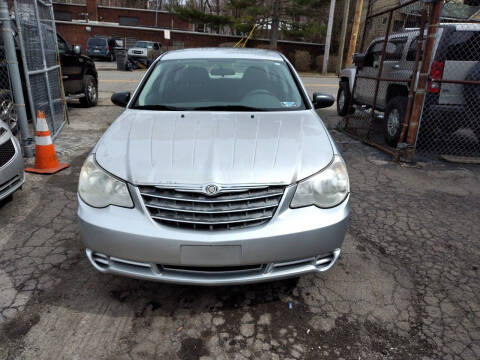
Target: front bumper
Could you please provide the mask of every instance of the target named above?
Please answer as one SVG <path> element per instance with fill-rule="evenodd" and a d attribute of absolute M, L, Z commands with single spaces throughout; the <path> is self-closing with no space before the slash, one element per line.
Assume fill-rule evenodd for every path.
<path fill-rule="evenodd" d="M 12 136 L 11 138 L 13 141 L 15 149 L 15 155 L 4 166 L 0 167 L 0 200 L 4 199 L 17 190 L 23 185 L 25 180 L 24 173 L 24 166 L 23 159 L 21 151 L 20 146 L 17 140 Z"/>
<path fill-rule="evenodd" d="M 142 203 L 136 187 L 130 186 L 135 208 L 129 209 L 113 206 L 102 209 L 93 208 L 87 205 L 79 198 L 78 212 L 81 238 L 87 249 L 87 255 L 93 266 L 100 272 L 118 274 L 143 279 L 187 284 L 216 285 L 237 284 L 272 280 L 296 276 L 308 273 L 328 270 L 338 258 L 347 228 L 349 209 L 349 198 L 338 206 L 330 209 L 320 209 L 313 206 L 297 209 L 290 209 L 289 205 L 295 191 L 295 186 L 288 187 L 274 216 L 268 223 L 247 229 L 218 231 L 196 231 L 180 229 L 161 225 L 152 221 Z"/>

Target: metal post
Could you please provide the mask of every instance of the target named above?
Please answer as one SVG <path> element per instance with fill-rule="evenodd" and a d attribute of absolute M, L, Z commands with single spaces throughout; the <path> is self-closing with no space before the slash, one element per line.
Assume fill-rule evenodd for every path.
<path fill-rule="evenodd" d="M 386 51 L 387 46 L 389 37 L 393 14 L 393 10 L 390 10 L 387 25 L 387 29 L 385 34 L 384 41 L 382 49 L 381 58 L 378 71 L 375 89 L 372 107 L 371 110 L 370 119 L 368 123 L 367 135 L 367 139 L 370 139 L 371 129 L 372 123 L 375 117 L 375 113 L 378 94 L 380 83 L 383 73 L 383 69 Z"/>
<path fill-rule="evenodd" d="M 349 45 L 349 48 L 346 60 L 345 67 L 349 67 L 352 63 L 353 54 L 354 54 L 357 43 L 358 31 L 359 31 L 361 16 L 363 5 L 363 0 L 358 0 L 356 4 L 353 27 L 352 28 L 352 32 Z M 370 6 L 367 11 L 367 17 L 369 13 Z M 367 18 L 365 18 L 365 26 L 367 23 Z M 365 37 L 365 31 L 362 37 Z M 360 49 L 361 52 L 364 49 Z"/>
<path fill-rule="evenodd" d="M 326 40 L 324 52 L 323 65 L 322 70 L 322 74 L 326 75 L 328 71 L 328 64 L 330 48 L 332 31 L 334 14 L 335 6 L 335 0 L 331 0 L 329 14 L 329 18 L 327 28 Z"/>
<path fill-rule="evenodd" d="M 349 10 L 350 4 L 350 0 L 344 0 L 344 10 L 342 26 L 340 38 L 340 44 L 338 52 L 338 58 L 337 67 L 336 71 L 339 75 L 342 69 L 344 53 L 346 37 L 346 35 L 348 24 Z"/>
<path fill-rule="evenodd" d="M 433 3 L 431 9 L 431 14 L 426 39 L 425 47 L 416 92 L 411 116 L 409 126 L 407 138 L 407 148 L 405 156 L 405 160 L 412 163 L 415 150 L 415 145 L 419 126 L 419 122 L 421 117 L 427 83 L 432 56 L 436 38 L 437 28 L 443 3 L 441 0 L 432 0 L 428 2 Z"/>
<path fill-rule="evenodd" d="M 5 48 L 5 54 L 8 66 L 10 81 L 12 87 L 12 91 L 15 103 L 16 112 L 18 117 L 18 123 L 20 128 L 21 142 L 23 153 L 25 157 L 34 157 L 34 142 L 28 126 L 28 120 L 26 112 L 21 79 L 16 54 L 16 50 L 11 27 L 7 0 L 0 0 L 0 21 L 2 21 L 2 36 Z"/>
<path fill-rule="evenodd" d="M 24 75 L 30 109 L 30 113 L 31 119 L 36 119 L 35 104 L 34 104 L 32 92 L 30 82 L 30 77 L 28 71 L 28 65 L 26 57 L 26 52 L 24 47 L 23 32 L 21 22 L 17 22 L 17 30 L 18 42 L 21 52 L 20 50 L 23 65 Z M 19 14 L 17 1 L 14 2 L 15 15 Z M 36 130 L 36 124 L 33 120 L 33 129 Z"/>
<path fill-rule="evenodd" d="M 409 91 L 407 108 L 405 116 L 403 123 L 401 132 L 397 146 L 396 152 L 394 158 L 395 162 L 399 160 L 400 150 L 404 148 L 406 144 L 404 144 L 405 136 L 407 135 L 407 131 L 412 110 L 414 101 L 415 88 L 418 69 L 420 64 L 420 55 L 422 51 L 425 27 L 427 15 L 429 4 L 425 2 L 423 9 L 422 8 L 421 23 L 419 33 L 417 40 L 417 44 L 415 61 L 413 70 L 409 85 Z"/>
<path fill-rule="evenodd" d="M 52 133 L 57 133 L 55 126 L 55 117 L 53 103 L 49 81 L 49 76 L 48 72 L 45 51 L 45 43 L 44 45 L 42 26 L 40 21 L 40 17 L 37 0 L 34 0 L 34 7 L 37 26 L 39 33 L 40 44 L 41 46 L 42 59 L 44 70 L 47 92 L 52 122 Z"/>

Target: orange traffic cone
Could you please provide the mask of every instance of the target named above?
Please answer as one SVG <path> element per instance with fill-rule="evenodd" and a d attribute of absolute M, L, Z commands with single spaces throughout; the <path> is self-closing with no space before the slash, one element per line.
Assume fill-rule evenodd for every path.
<path fill-rule="evenodd" d="M 68 167 L 70 165 L 63 163 L 59 163 L 56 154 L 45 117 L 44 112 L 39 110 L 37 113 L 36 132 L 36 145 L 35 164 L 34 168 L 26 168 L 25 171 L 28 172 L 43 174 L 53 174 Z"/>

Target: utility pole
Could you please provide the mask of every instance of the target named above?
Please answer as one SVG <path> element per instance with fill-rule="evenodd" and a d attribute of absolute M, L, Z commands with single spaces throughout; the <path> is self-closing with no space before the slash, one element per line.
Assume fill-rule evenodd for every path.
<path fill-rule="evenodd" d="M 347 56 L 345 63 L 345 67 L 349 67 L 352 63 L 353 55 L 355 51 L 357 40 L 362 10 L 363 4 L 363 0 L 358 0 L 356 4 L 353 27 L 352 28 L 352 32 L 350 40 L 349 48 Z M 367 21 L 367 19 L 364 20 Z"/>
<path fill-rule="evenodd" d="M 338 75 L 341 72 L 343 63 L 343 58 L 345 46 L 347 28 L 348 26 L 348 20 L 349 14 L 350 0 L 344 0 L 344 10 L 343 19 L 340 38 L 340 44 L 338 52 L 338 62 L 336 71 Z"/>
<path fill-rule="evenodd" d="M 28 158 L 34 156 L 34 144 L 32 136 L 29 129 L 23 93 L 20 73 L 19 71 L 15 45 L 12 32 L 8 4 L 6 0 L 0 0 L 0 12 L 1 30 L 1 34 L 5 50 L 5 56 L 13 95 L 13 99 L 15 103 L 15 108 L 18 118 L 18 123 L 20 131 L 21 140 L 21 144 L 24 156 Z"/>
<path fill-rule="evenodd" d="M 330 6 L 329 17 L 327 28 L 326 40 L 324 52 L 323 65 L 322 70 L 322 74 L 327 74 L 328 68 L 328 64 L 330 48 L 332 31 L 334 14 L 335 6 L 335 0 L 331 0 Z"/>
<path fill-rule="evenodd" d="M 273 9 L 272 20 L 271 24 L 270 45 L 275 48 L 277 47 L 278 38 L 279 34 L 280 16 L 280 0 L 274 0 Z"/>

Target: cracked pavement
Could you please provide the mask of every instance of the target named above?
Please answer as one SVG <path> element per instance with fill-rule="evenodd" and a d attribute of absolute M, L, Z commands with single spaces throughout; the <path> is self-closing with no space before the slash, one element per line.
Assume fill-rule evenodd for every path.
<path fill-rule="evenodd" d="M 351 221 L 340 259 L 330 271 L 285 281 L 244 286 L 204 288 L 148 282 L 97 273 L 85 258 L 76 223 L 76 187 L 79 170 L 88 152 L 112 120 L 121 112 L 120 108 L 109 106 L 104 92 L 100 106 L 92 109 L 70 108 L 70 123 L 54 143 L 62 161 L 70 162 L 70 168 L 51 177 L 29 174 L 23 190 L 15 193 L 13 200 L 0 205 L 0 358 L 10 359 L 222 359 L 480 359 L 480 169 L 437 162 L 410 167 L 394 164 L 383 154 L 337 132 L 333 132 L 346 159 L 351 179 Z"/>

